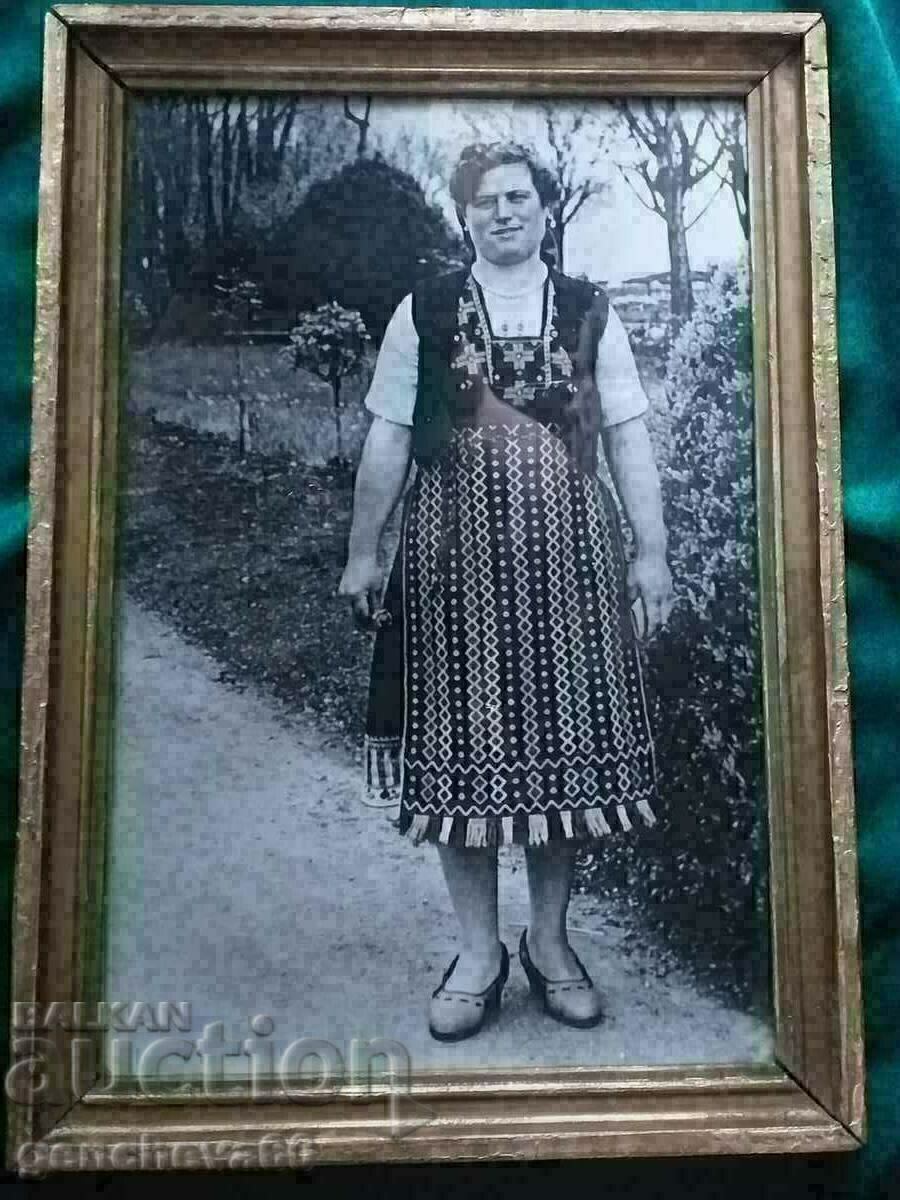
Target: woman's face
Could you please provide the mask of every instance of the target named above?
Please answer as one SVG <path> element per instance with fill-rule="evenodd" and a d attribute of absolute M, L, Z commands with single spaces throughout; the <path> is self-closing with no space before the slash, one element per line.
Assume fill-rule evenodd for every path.
<path fill-rule="evenodd" d="M 538 251 L 545 231 L 547 213 L 541 203 L 528 166 L 522 162 L 492 167 L 482 175 L 475 194 L 465 210 L 466 223 L 478 256 L 498 265 L 512 265 L 526 260 Z"/>

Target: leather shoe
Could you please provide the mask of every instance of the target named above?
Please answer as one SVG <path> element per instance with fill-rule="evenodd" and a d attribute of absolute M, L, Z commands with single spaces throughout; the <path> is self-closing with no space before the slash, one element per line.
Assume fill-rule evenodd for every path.
<path fill-rule="evenodd" d="M 579 977 L 559 979 L 551 979 L 543 975 L 533 963 L 527 948 L 527 929 L 522 933 L 519 945 L 519 957 L 528 979 L 532 994 L 541 1004 L 544 1012 L 561 1023 L 576 1028 L 591 1028 L 600 1023 L 604 1016 L 597 991 L 590 976 L 575 952 L 571 951 L 581 973 Z"/>
<path fill-rule="evenodd" d="M 458 954 L 453 960 L 445 972 L 440 984 L 432 994 L 429 1033 L 437 1040 L 447 1042 L 461 1041 L 478 1033 L 484 1026 L 489 1017 L 499 1011 L 502 992 L 509 973 L 509 956 L 506 946 L 501 942 L 501 965 L 497 976 L 482 992 L 474 993 L 445 987 L 458 963 Z"/>

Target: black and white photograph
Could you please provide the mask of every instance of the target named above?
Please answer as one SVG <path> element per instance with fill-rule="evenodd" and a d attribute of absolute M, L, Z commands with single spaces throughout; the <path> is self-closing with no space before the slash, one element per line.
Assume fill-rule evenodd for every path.
<path fill-rule="evenodd" d="M 221 1031 L 226 1076 L 241 1081 L 264 1042 L 271 1072 L 353 1059 L 354 1046 L 390 1043 L 412 1073 L 772 1061 L 748 205 L 745 106 L 739 99 L 454 98 L 275 94 L 146 94 L 129 97 L 122 266 L 123 374 L 116 553 L 116 653 L 106 875 L 105 988 L 109 1001 L 189 1004 L 191 1029 Z M 200 1053 L 159 1061 L 159 1074 L 193 1078 L 204 1070 Z"/>

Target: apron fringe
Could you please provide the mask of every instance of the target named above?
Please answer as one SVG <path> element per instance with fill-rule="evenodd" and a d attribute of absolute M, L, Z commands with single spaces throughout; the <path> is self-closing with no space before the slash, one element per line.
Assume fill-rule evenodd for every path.
<path fill-rule="evenodd" d="M 540 845 L 545 844 L 549 839 L 549 835 L 547 817 L 543 814 L 531 814 L 528 818 L 528 839 L 529 845 Z"/>
<path fill-rule="evenodd" d="M 601 837 L 612 833 L 612 830 L 602 810 L 600 808 L 588 810 L 583 814 L 583 819 L 585 830 L 589 835 Z"/>
<path fill-rule="evenodd" d="M 657 819 L 648 801 L 644 799 L 640 799 L 636 804 L 637 811 L 640 813 L 644 820 L 645 824 L 651 827 L 657 824 Z"/>
<path fill-rule="evenodd" d="M 465 840 L 466 847 L 483 847 L 487 845 L 487 818 L 475 818 L 467 821 Z"/>
<path fill-rule="evenodd" d="M 542 813 L 522 813 L 507 817 L 481 816 L 472 817 L 435 815 L 402 809 L 398 826 L 399 832 L 414 844 L 426 842 L 465 848 L 488 848 L 506 845 L 541 846 L 559 842 L 590 842 L 615 833 L 609 818 L 614 811 L 617 826 L 627 832 L 640 825 L 650 827 L 656 824 L 657 820 L 648 801 L 641 799 L 630 805 L 618 804 L 573 811 Z"/>
<path fill-rule="evenodd" d="M 413 844 L 418 844 L 425 840 L 429 829 L 430 819 L 428 815 L 419 813 L 413 816 L 412 821 L 407 834 L 410 838 Z"/>
<path fill-rule="evenodd" d="M 621 826 L 624 831 L 630 831 L 633 827 L 631 822 L 628 816 L 627 811 L 624 805 L 618 804 L 616 807 Z"/>

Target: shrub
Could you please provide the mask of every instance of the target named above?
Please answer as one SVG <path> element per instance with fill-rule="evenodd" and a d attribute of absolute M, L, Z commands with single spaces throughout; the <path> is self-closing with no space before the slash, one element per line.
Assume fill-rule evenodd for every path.
<path fill-rule="evenodd" d="M 371 341 L 359 311 L 344 309 L 335 300 L 318 307 L 314 312 L 305 312 L 290 333 L 290 342 L 282 351 L 295 368 L 303 368 L 329 384 L 332 390 L 333 416 L 335 427 L 335 463 L 340 466 L 345 462 L 341 416 L 343 402 L 342 383 L 345 378 L 361 373 L 366 364 L 368 347 Z"/>
<path fill-rule="evenodd" d="M 461 245 L 437 207 L 428 203 L 416 179 L 377 157 L 356 160 L 335 174 L 312 185 L 298 208 L 276 232 L 264 261 L 266 293 L 273 306 L 301 311 L 333 299 L 345 307 L 359 311 L 370 333 L 379 341 L 395 306 L 418 280 L 460 262 Z"/>
<path fill-rule="evenodd" d="M 590 887 L 624 891 L 698 969 L 742 999 L 758 998 L 766 978 L 758 948 L 764 935 L 763 830 L 755 513 L 753 475 L 753 436 L 748 281 L 744 271 L 718 269 L 670 348 L 666 372 L 667 410 L 656 425 L 657 457 L 661 472 L 676 604 L 667 629 L 650 644 L 646 656 L 646 688 L 653 726 L 664 821 L 645 838 L 612 840 L 587 862 Z"/>

